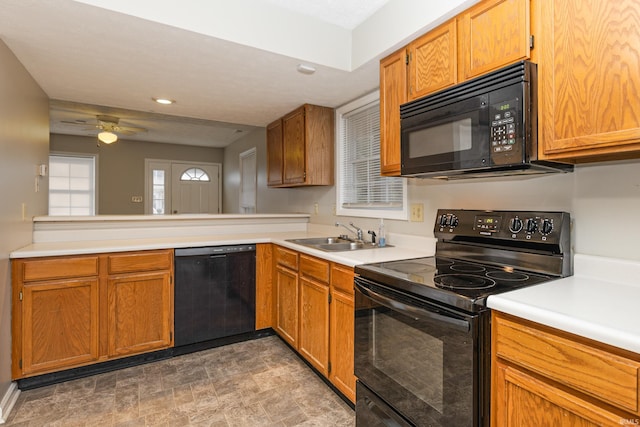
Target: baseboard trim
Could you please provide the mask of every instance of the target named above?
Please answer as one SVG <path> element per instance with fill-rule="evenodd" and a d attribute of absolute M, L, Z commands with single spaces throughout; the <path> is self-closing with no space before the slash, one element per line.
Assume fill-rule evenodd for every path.
<path fill-rule="evenodd" d="M 18 399 L 20 392 L 16 382 L 12 382 L 9 387 L 7 391 L 0 401 L 0 424 L 4 424 L 8 418 L 10 413 Z"/>

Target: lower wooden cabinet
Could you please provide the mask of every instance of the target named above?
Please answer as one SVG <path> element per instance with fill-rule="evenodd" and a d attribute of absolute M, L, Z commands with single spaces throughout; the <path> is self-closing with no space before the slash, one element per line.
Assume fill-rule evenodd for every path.
<path fill-rule="evenodd" d="M 99 359 L 99 284 L 97 278 L 54 280 L 29 283 L 22 287 L 22 327 L 19 335 L 13 335 L 22 345 L 22 351 L 15 368 L 25 376 L 40 372 L 59 370 L 83 364 L 94 362 Z"/>
<path fill-rule="evenodd" d="M 124 356 L 166 348 L 170 346 L 172 342 L 171 333 L 173 329 L 173 295 L 171 283 L 171 277 L 169 272 L 132 274 L 109 279 L 108 284 L 108 325 L 109 329 L 108 352 L 108 357 L 115 357 Z"/>
<path fill-rule="evenodd" d="M 273 252 L 275 277 L 275 331 L 350 400 L 355 402 L 355 385 L 353 343 L 354 310 L 353 289 L 353 268 L 347 267 L 281 247 L 276 245 Z"/>
<path fill-rule="evenodd" d="M 13 299 L 12 304 L 12 378 L 17 379 L 72 368 L 120 357 L 166 348 L 173 345 L 173 250 L 159 250 L 109 254 L 20 259 L 12 260 Z"/>
<path fill-rule="evenodd" d="M 640 355 L 635 354 L 537 324 L 494 312 L 492 328 L 492 426 L 498 427 L 505 426 L 606 426 L 637 425 L 640 421 Z"/>
<path fill-rule="evenodd" d="M 331 264 L 331 286 L 330 323 L 330 358 L 331 364 L 329 376 L 330 381 L 346 396 L 355 403 L 355 395 L 356 377 L 354 373 L 354 292 L 353 283 L 354 273 L 353 268 L 347 267 L 337 264 Z"/>

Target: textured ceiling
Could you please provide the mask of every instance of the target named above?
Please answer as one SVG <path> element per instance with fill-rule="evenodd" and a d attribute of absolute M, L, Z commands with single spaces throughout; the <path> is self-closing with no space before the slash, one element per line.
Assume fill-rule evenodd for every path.
<path fill-rule="evenodd" d="M 52 100 L 51 119 L 52 133 L 96 134 L 84 126 L 69 125 L 61 122 L 94 122 L 97 114 L 118 115 L 123 123 L 148 129 L 127 139 L 224 147 L 257 126 L 261 128 L 305 102 L 336 107 L 378 88 L 378 62 L 376 57 L 353 71 L 315 63 L 316 74 L 304 75 L 296 72 L 296 66 L 305 59 L 254 47 L 124 13 L 120 13 L 87 3 L 119 5 L 124 8 L 150 4 L 172 8 L 172 3 L 155 3 L 150 1 L 100 0 L 1 0 L 0 5 L 0 36 Z M 292 27 L 303 25 L 324 30 L 321 25 L 339 32 L 356 26 L 385 4 L 387 0 L 237 0 L 232 4 L 252 4 L 287 11 Z M 179 6 L 183 14 L 190 7 L 207 7 L 224 20 L 229 2 L 199 3 L 195 0 L 182 0 Z M 164 106 L 153 103 L 151 97 L 167 97 L 177 100 L 176 105 Z M 295 46 L 297 33 L 291 33 L 281 44 Z M 336 52 L 352 48 L 340 43 L 332 47 Z M 199 17 L 187 14 L 190 19 L 201 18 L 200 23 L 207 27 L 207 16 Z M 232 28 L 248 24 L 235 21 L 227 23 Z M 244 15 L 259 19 L 248 9 Z M 142 11 L 156 12 L 152 7 Z"/>

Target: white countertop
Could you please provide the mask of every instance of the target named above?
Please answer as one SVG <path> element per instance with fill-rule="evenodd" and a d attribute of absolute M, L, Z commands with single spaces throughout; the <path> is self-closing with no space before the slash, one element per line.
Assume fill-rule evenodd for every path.
<path fill-rule="evenodd" d="M 575 254 L 574 259 L 574 276 L 488 297 L 487 304 L 490 308 L 617 347 L 635 352 L 640 354 L 640 263 L 594 256 Z"/>
<path fill-rule="evenodd" d="M 194 236 L 149 238 L 93 241 L 43 242 L 31 244 L 23 248 L 13 251 L 10 255 L 11 259 L 113 252 L 160 249 L 228 245 L 239 244 L 264 243 L 273 243 L 294 249 L 298 251 L 352 267 L 359 264 L 429 256 L 434 255 L 435 239 L 424 238 L 424 244 L 411 244 L 343 252 L 327 252 L 292 243 L 286 240 L 310 237 L 322 237 L 330 235 L 326 233 L 288 231 L 275 233 L 246 233 Z M 404 239 L 399 234 L 390 240 L 402 243 Z"/>

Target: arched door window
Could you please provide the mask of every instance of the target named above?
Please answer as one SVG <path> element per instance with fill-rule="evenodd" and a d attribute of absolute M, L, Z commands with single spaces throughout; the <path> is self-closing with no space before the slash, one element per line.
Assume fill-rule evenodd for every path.
<path fill-rule="evenodd" d="M 206 182 L 211 181 L 209 175 L 203 170 L 199 168 L 190 168 L 185 171 L 181 176 L 180 181 L 204 181 Z"/>

